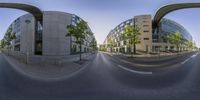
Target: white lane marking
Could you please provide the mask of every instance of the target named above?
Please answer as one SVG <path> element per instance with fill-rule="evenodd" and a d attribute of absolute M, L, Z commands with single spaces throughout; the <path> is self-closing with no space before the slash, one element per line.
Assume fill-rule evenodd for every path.
<path fill-rule="evenodd" d="M 101 56 L 103 61 L 106 63 L 108 63 L 108 62 L 105 57 L 104 54 L 101 53 L 100 56 Z"/>
<path fill-rule="evenodd" d="M 197 53 L 193 55 L 184 61 L 180 63 L 182 64 L 185 64 L 187 62 L 191 59 L 196 57 L 199 53 L 197 51 Z"/>
<path fill-rule="evenodd" d="M 193 58 L 197 56 L 199 54 L 194 54 L 196 55 L 192 55 L 191 58 Z"/>
<path fill-rule="evenodd" d="M 181 62 L 181 64 L 185 64 L 187 62 L 191 59 L 191 57 L 185 60 L 186 61 Z"/>
<path fill-rule="evenodd" d="M 134 63 L 121 59 L 122 62 L 136 66 L 146 66 L 147 67 L 151 65 L 147 65 Z M 155 66 L 157 65 L 152 65 Z"/>
<path fill-rule="evenodd" d="M 120 65 L 117 66 L 123 69 L 134 73 L 143 74 L 154 74 L 152 72 L 148 72 L 140 71 L 129 69 Z"/>

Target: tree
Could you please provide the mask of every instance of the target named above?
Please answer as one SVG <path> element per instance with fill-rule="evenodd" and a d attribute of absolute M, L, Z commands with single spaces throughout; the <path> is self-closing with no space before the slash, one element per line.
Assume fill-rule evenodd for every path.
<path fill-rule="evenodd" d="M 75 43 L 78 44 L 80 49 L 79 48 L 80 60 L 81 62 L 82 45 L 83 44 L 85 39 L 88 35 L 92 35 L 93 34 L 89 29 L 88 24 L 87 26 L 87 22 L 83 21 L 82 19 L 80 22 L 75 25 L 69 24 L 71 25 L 67 25 L 68 33 L 66 34 L 67 38 L 68 36 L 72 36 L 76 38 L 76 39 Z"/>
<path fill-rule="evenodd" d="M 97 50 L 97 42 L 95 38 L 94 37 L 90 43 L 90 47 L 92 47 L 94 51 Z"/>
<path fill-rule="evenodd" d="M 187 40 L 186 43 L 185 43 L 188 48 L 190 48 L 190 50 L 192 50 L 194 46 L 193 45 L 193 41 L 189 40 Z"/>
<path fill-rule="evenodd" d="M 99 44 L 99 51 L 106 51 L 106 47 L 105 44 L 101 44 L 100 46 Z"/>
<path fill-rule="evenodd" d="M 15 33 L 12 32 L 12 28 L 9 28 L 5 34 L 4 38 L 1 40 L 1 46 L 0 44 L 1 48 L 5 48 L 3 47 L 8 46 L 10 45 L 12 40 L 16 39 Z"/>
<path fill-rule="evenodd" d="M 2 39 L 0 42 L 0 48 L 4 48 L 6 46 L 6 42 L 5 39 Z"/>
<path fill-rule="evenodd" d="M 141 42 L 139 37 L 141 33 L 139 32 L 140 30 L 136 25 L 135 27 L 128 25 L 127 24 L 122 33 L 122 37 L 124 41 L 128 41 L 127 44 L 128 42 L 128 47 L 132 47 L 131 48 L 133 47 L 134 49 L 133 53 L 136 54 L 136 44 L 139 44 Z M 132 56 L 132 52 L 131 50 L 131 54 Z"/>
<path fill-rule="evenodd" d="M 0 41 L 0 49 L 3 48 L 2 43 L 2 41 Z"/>
<path fill-rule="evenodd" d="M 114 44 L 114 39 L 111 37 L 109 37 L 107 43 L 108 41 L 107 45 L 111 50 L 111 54 L 115 45 Z"/>
<path fill-rule="evenodd" d="M 183 42 L 182 36 L 182 32 L 181 34 L 178 30 L 177 32 L 173 33 L 167 35 L 167 39 L 168 39 L 170 43 L 176 46 L 178 53 L 179 51 L 180 44 Z"/>

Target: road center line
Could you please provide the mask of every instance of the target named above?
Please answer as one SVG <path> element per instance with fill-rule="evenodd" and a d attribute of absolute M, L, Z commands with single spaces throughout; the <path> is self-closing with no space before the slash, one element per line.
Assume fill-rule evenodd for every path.
<path fill-rule="evenodd" d="M 140 71 L 129 69 L 120 65 L 117 66 L 123 69 L 134 73 L 143 74 L 154 74 L 151 72 Z"/>

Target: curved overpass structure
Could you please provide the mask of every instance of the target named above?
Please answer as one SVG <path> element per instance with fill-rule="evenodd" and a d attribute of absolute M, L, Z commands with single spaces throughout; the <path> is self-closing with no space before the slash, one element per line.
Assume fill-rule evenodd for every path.
<path fill-rule="evenodd" d="M 21 10 L 26 11 L 32 14 L 35 19 L 35 26 L 34 24 L 35 28 L 35 34 L 34 32 L 35 36 L 35 54 L 40 55 L 42 55 L 42 52 L 38 52 L 37 45 L 39 42 L 42 43 L 42 37 L 43 36 L 39 36 L 43 33 L 41 32 L 39 32 L 38 28 L 39 26 L 43 27 L 43 12 L 38 8 L 34 6 L 26 4 L 16 3 L 0 3 L 0 8 L 10 8 L 17 9 Z M 41 40 L 41 41 L 36 40 L 39 39 Z M 42 44 L 41 43 L 41 46 L 42 48 Z"/>
<path fill-rule="evenodd" d="M 21 10 L 26 11 L 30 13 L 35 17 L 36 21 L 39 21 L 41 25 L 42 23 L 43 25 L 43 15 L 42 11 L 38 8 L 34 6 L 26 4 L 16 3 L 0 3 L 0 8 L 12 8 Z"/>
<path fill-rule="evenodd" d="M 181 3 L 177 4 L 173 4 L 165 6 L 159 9 L 156 13 L 153 20 L 153 29 L 157 28 L 158 26 L 159 28 L 159 24 L 162 18 L 167 14 L 173 11 L 181 9 L 190 8 L 200 8 L 200 3 Z"/>

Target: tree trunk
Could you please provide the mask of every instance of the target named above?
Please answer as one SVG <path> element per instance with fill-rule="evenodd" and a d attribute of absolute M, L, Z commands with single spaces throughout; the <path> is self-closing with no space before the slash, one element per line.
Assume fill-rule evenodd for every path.
<path fill-rule="evenodd" d="M 82 47 L 80 42 L 79 49 L 80 47 L 80 53 L 79 51 L 80 55 L 80 61 L 83 59 L 81 59 Z"/>
<path fill-rule="evenodd" d="M 132 58 L 133 56 L 133 45 L 131 45 L 130 47 L 129 45 L 129 50 Z"/>
<path fill-rule="evenodd" d="M 179 46 L 177 44 L 177 55 L 179 55 Z"/>
<path fill-rule="evenodd" d="M 134 54 L 136 54 L 136 44 L 134 44 Z"/>

